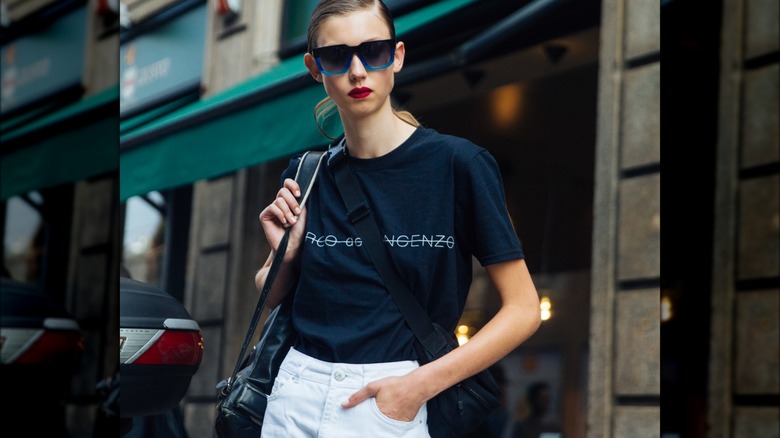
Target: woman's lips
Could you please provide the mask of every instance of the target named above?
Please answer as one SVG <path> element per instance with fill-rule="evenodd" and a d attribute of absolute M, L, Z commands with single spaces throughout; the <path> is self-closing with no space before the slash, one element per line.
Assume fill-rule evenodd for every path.
<path fill-rule="evenodd" d="M 369 96 L 372 91 L 370 88 L 364 87 L 360 87 L 362 88 L 355 88 L 351 90 L 348 94 L 350 97 L 357 99 L 363 99 Z"/>

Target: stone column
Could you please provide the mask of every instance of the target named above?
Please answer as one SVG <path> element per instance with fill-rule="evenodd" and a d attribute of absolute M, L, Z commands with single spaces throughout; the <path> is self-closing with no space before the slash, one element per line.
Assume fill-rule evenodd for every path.
<path fill-rule="evenodd" d="M 588 436 L 595 438 L 620 437 L 658 437 L 660 427 L 660 311 L 659 307 L 660 273 L 660 12 L 657 1 L 605 0 L 602 5 L 599 91 L 598 100 L 591 301 L 591 319 L 588 397 Z"/>
<path fill-rule="evenodd" d="M 212 437 L 216 402 L 216 383 L 232 373 L 259 296 L 254 284 L 254 276 L 269 252 L 258 219 L 259 212 L 270 201 L 278 188 L 278 180 L 281 170 L 278 166 L 262 165 L 213 179 L 199 182 L 194 186 L 193 215 L 188 258 L 187 285 L 184 302 L 194 319 L 198 321 L 204 337 L 204 355 L 199 369 L 193 378 L 184 401 L 185 424 L 192 437 Z M 252 344 L 256 344 L 262 324 L 262 318 Z"/>
<path fill-rule="evenodd" d="M 119 266 L 116 262 L 119 258 L 118 175 L 114 174 L 106 177 L 76 183 L 73 204 L 73 220 L 71 229 L 70 252 L 67 280 L 66 308 L 77 320 L 83 332 L 85 345 L 82 369 L 73 381 L 71 396 L 76 397 L 90 397 L 95 395 L 98 380 L 111 376 L 117 370 L 119 321 Z M 97 408 L 96 403 L 67 405 L 67 418 L 69 431 L 75 436 L 92 436 Z M 88 371 L 83 367 L 92 367 Z"/>
<path fill-rule="evenodd" d="M 722 34 L 715 222 L 708 414 L 709 435 L 714 438 L 739 437 L 780 437 L 780 365 L 780 211 L 780 188 L 779 82 L 778 53 L 780 42 L 778 27 L 778 2 L 771 0 L 724 0 Z"/>

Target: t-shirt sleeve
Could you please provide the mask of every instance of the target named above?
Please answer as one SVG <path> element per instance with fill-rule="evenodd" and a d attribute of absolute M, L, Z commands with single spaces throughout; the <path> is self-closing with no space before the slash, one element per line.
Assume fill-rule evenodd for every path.
<path fill-rule="evenodd" d="M 295 178 L 295 177 L 299 163 L 304 153 L 300 153 L 292 156 L 289 163 L 287 168 L 283 171 L 280 177 L 280 187 L 283 187 L 285 179 L 290 178 Z"/>
<path fill-rule="evenodd" d="M 483 266 L 525 257 L 521 245 L 507 209 L 504 188 L 498 165 L 494 157 L 487 150 L 483 149 L 467 162 L 462 172 L 466 175 L 458 189 L 459 202 L 466 221 L 465 233 L 470 245 L 472 253 Z"/>

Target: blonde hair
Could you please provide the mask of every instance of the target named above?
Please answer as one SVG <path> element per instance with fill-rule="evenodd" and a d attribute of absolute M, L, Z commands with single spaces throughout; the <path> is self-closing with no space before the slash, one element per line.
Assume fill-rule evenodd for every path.
<path fill-rule="evenodd" d="M 315 47 L 316 38 L 322 23 L 330 17 L 347 15 L 347 14 L 368 9 L 373 9 L 377 11 L 379 16 L 387 25 L 391 35 L 391 39 L 395 40 L 396 36 L 393 18 L 383 0 L 321 0 L 312 12 L 307 33 L 307 50 L 310 54 Z M 316 125 L 321 134 L 334 141 L 335 138 L 326 133 L 323 128 L 326 119 L 336 112 L 336 105 L 330 97 L 326 97 L 314 107 L 314 117 Z M 408 111 L 399 111 L 393 108 L 393 114 L 401 120 L 415 127 L 420 125 L 419 121 Z"/>

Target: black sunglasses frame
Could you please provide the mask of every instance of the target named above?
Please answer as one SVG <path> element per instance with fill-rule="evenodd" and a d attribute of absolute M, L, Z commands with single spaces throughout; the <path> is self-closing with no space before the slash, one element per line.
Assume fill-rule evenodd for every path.
<path fill-rule="evenodd" d="M 357 46 L 350 46 L 343 44 L 338 45 L 326 46 L 314 49 L 310 53 L 314 58 L 320 72 L 328 76 L 346 73 L 351 65 L 354 54 L 357 54 L 364 68 L 369 71 L 383 70 L 393 64 L 395 57 L 396 40 L 392 39 L 381 40 L 367 41 L 362 43 Z M 322 64 L 321 57 L 324 52 L 338 48 L 344 50 L 349 54 L 342 69 L 338 71 L 330 71 L 325 69 Z M 381 46 L 386 46 L 390 55 L 389 62 L 380 66 L 372 66 L 368 64 L 365 58 L 365 54 L 368 48 L 378 44 Z"/>

